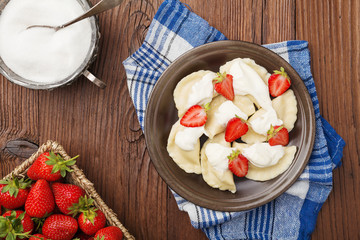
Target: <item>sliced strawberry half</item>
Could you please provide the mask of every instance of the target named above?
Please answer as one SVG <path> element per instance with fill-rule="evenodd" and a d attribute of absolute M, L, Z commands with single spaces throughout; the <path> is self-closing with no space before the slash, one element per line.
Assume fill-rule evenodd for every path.
<path fill-rule="evenodd" d="M 290 87 L 291 83 L 291 81 L 287 73 L 285 72 L 283 67 L 281 67 L 280 70 L 281 71 L 275 70 L 273 74 L 269 77 L 268 82 L 269 91 L 271 96 L 276 97 L 281 95 Z"/>
<path fill-rule="evenodd" d="M 248 159 L 239 152 L 241 151 L 236 150 L 236 151 L 234 150 L 230 156 L 228 156 L 229 161 L 228 166 L 230 171 L 234 174 L 239 177 L 243 177 L 247 175 L 248 171 L 249 164 L 248 163 Z"/>
<path fill-rule="evenodd" d="M 248 126 L 244 120 L 237 116 L 228 121 L 225 132 L 225 140 L 228 142 L 232 142 L 239 138 L 245 134 L 246 134 L 248 130 Z"/>
<path fill-rule="evenodd" d="M 195 105 L 191 107 L 190 107 L 181 119 L 180 122 L 180 124 L 186 127 L 198 127 L 202 126 L 206 123 L 207 117 L 206 110 L 202 107 L 199 105 Z"/>
<path fill-rule="evenodd" d="M 289 141 L 289 134 L 287 129 L 283 126 L 276 126 L 274 127 L 271 125 L 270 129 L 267 134 L 267 140 L 269 144 L 269 145 L 273 146 L 277 145 L 281 145 L 285 146 L 288 145 Z"/>
<path fill-rule="evenodd" d="M 219 73 L 217 73 L 218 76 L 214 79 L 215 83 L 214 88 L 218 93 L 222 95 L 227 99 L 232 101 L 234 98 L 233 78 L 233 76 L 224 72 L 223 74 Z"/>

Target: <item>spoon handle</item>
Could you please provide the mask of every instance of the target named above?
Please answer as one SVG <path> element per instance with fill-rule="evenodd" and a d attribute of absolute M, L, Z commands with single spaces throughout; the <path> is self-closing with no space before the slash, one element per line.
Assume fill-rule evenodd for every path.
<path fill-rule="evenodd" d="M 68 26 L 79 21 L 89 17 L 97 14 L 115 7 L 123 2 L 123 0 L 102 0 L 99 2 L 86 12 L 84 14 L 73 20 L 60 26 L 59 27 L 59 28 L 63 28 Z"/>

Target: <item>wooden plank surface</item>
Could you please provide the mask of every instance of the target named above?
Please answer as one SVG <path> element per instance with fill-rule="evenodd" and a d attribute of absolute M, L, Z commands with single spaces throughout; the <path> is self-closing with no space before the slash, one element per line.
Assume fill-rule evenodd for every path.
<path fill-rule="evenodd" d="M 178 210 L 173 196 L 157 173 L 150 160 L 142 133 L 127 88 L 122 62 L 141 45 L 153 17 L 162 0 L 126 0 L 120 7 L 100 15 L 100 26 L 101 36 L 99 56 L 90 70 L 109 85 L 102 91 L 82 77 L 70 86 L 50 91 L 34 91 L 10 83 L 4 77 L 0 77 L 0 177 L 4 176 L 36 149 L 36 145 L 51 139 L 59 141 L 70 155 L 81 154 L 78 163 L 108 205 L 118 214 L 120 221 L 139 239 L 207 239 L 200 230 L 193 229 L 186 214 Z M 243 40 L 264 44 L 293 39 L 309 40 L 312 62 L 312 69 L 319 98 L 321 113 L 330 122 L 346 141 L 347 145 L 344 152 L 343 165 L 334 171 L 334 189 L 320 212 L 313 239 L 360 239 L 360 160 L 360 146 L 356 141 L 359 134 L 360 122 L 360 13 L 360 1 L 344 0 L 320 1 L 304 0 L 220 0 L 183 0 L 192 10 L 222 32 L 230 39 Z"/>

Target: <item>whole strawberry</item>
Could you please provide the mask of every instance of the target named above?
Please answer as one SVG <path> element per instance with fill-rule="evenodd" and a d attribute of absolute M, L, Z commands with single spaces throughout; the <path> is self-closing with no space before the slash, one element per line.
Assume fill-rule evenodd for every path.
<path fill-rule="evenodd" d="M 65 214 L 70 214 L 71 210 L 72 209 L 68 209 L 74 204 L 78 203 L 80 197 L 85 195 L 85 191 L 80 187 L 72 184 L 54 183 L 52 184 L 52 188 L 54 195 L 56 204 L 61 212 Z"/>
<path fill-rule="evenodd" d="M 39 234 L 34 234 L 33 236 L 28 239 L 31 240 L 47 240 L 49 239 L 44 236 L 45 235 Z"/>
<path fill-rule="evenodd" d="M 40 179 L 35 183 L 31 189 L 27 199 L 25 203 L 25 209 L 28 215 L 32 216 L 30 217 L 42 218 L 53 211 L 55 206 L 55 204 L 54 197 L 49 184 L 46 180 L 42 179 Z"/>
<path fill-rule="evenodd" d="M 285 71 L 283 67 L 281 67 L 280 70 L 281 71 L 275 70 L 274 73 L 269 77 L 268 82 L 269 92 L 271 96 L 276 97 L 281 95 L 291 86 L 291 82 L 289 77 L 287 73 Z"/>
<path fill-rule="evenodd" d="M 76 220 L 70 216 L 65 215 L 61 214 L 55 214 L 50 216 L 46 219 L 42 228 L 42 232 L 44 236 L 53 240 L 71 240 L 74 236 L 76 233 L 78 229 L 78 225 Z"/>
<path fill-rule="evenodd" d="M 222 95 L 227 99 L 231 101 L 234 99 L 233 77 L 232 75 L 224 73 L 223 74 L 219 73 L 217 73 L 218 77 L 214 79 L 215 83 L 214 88 L 218 93 Z"/>
<path fill-rule="evenodd" d="M 93 208 L 88 210 L 81 213 L 78 218 L 78 223 L 79 227 L 85 234 L 89 235 L 93 235 L 99 230 L 106 226 L 106 218 L 103 212 L 97 209 Z"/>
<path fill-rule="evenodd" d="M 28 170 L 27 174 L 29 178 L 33 180 L 44 179 L 48 181 L 57 181 L 62 177 L 66 177 L 66 172 L 70 172 L 72 171 L 69 166 L 75 165 L 77 156 L 71 159 L 65 161 L 61 156 L 50 151 L 51 152 L 46 152 L 40 155 L 31 166 Z"/>
<path fill-rule="evenodd" d="M 20 179 L 16 178 L 13 175 L 12 179 L 2 180 L 0 182 L 0 205 L 1 205 L 8 209 L 14 209 L 22 207 L 24 205 L 30 190 L 31 181 L 27 180 L 24 180 L 24 178 Z"/>
<path fill-rule="evenodd" d="M 109 226 L 109 227 L 104 228 L 98 231 L 95 235 L 94 239 L 97 240 L 122 240 L 123 234 L 121 230 L 117 227 L 113 226 Z"/>
<path fill-rule="evenodd" d="M 19 210 L 15 210 L 17 211 L 8 211 L 3 214 L 4 215 L 0 217 L 0 238 L 13 239 L 22 239 L 26 237 L 28 238 L 32 231 L 33 231 L 34 225 L 33 221 L 31 220 L 30 216 L 23 211 Z"/>
<path fill-rule="evenodd" d="M 288 145 L 289 141 L 289 135 L 288 131 L 285 127 L 281 126 L 276 126 L 274 127 L 271 125 L 270 129 L 267 134 L 267 139 L 270 146 L 280 145 L 284 146 Z"/>
<path fill-rule="evenodd" d="M 248 126 L 244 120 L 237 116 L 228 121 L 225 132 L 225 140 L 228 142 L 232 142 L 236 140 L 248 132 Z"/>

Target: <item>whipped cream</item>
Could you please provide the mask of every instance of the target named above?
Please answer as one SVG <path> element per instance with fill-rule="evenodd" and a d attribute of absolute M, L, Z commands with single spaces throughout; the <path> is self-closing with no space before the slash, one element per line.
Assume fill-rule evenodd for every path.
<path fill-rule="evenodd" d="M 72 75 L 83 63 L 87 55 L 91 45 L 91 36 L 92 32 L 90 20 L 86 19 L 58 31 L 47 28 L 36 28 L 26 29 L 31 25 L 48 25 L 55 26 L 63 24 L 83 14 L 84 10 L 77 0 L 11 0 L 5 7 L 0 17 L 0 55 L 4 62 L 10 69 L 23 78 L 40 83 L 51 83 L 60 81 Z"/>
<path fill-rule="evenodd" d="M 200 126 L 202 127 L 186 127 L 182 130 L 178 132 L 177 133 L 175 137 L 175 144 L 182 149 L 186 151 L 190 151 L 194 150 L 196 144 L 199 138 L 205 133 L 205 129 L 204 126 Z"/>
<path fill-rule="evenodd" d="M 248 94 L 254 97 L 257 102 L 266 112 L 263 116 L 257 119 L 251 119 L 249 122 L 254 131 L 265 136 L 271 125 L 276 126 L 282 124 L 282 121 L 278 118 L 276 113 L 273 107 L 269 94 L 268 86 L 264 82 L 255 70 L 245 63 L 240 59 L 238 59 L 232 62 L 229 73 L 233 76 L 233 80 L 234 92 L 237 95 L 246 95 Z"/>
<path fill-rule="evenodd" d="M 218 110 L 215 113 L 215 118 L 219 125 L 226 126 L 229 120 L 235 117 L 236 115 L 241 118 L 245 120 L 247 120 L 248 116 L 237 107 L 232 101 L 228 100 L 227 100 L 219 106 Z"/>
<path fill-rule="evenodd" d="M 267 143 L 255 143 L 249 147 L 245 148 L 242 153 L 252 164 L 258 167 L 262 168 L 272 166 L 278 163 L 278 162 L 284 155 L 285 154 L 284 147 L 280 145 L 272 146 L 271 146 Z"/>
<path fill-rule="evenodd" d="M 187 103 L 187 109 L 194 105 L 204 105 L 212 100 L 214 92 L 213 83 L 212 84 L 213 79 L 217 77 L 216 73 L 210 72 L 212 73 L 208 73 L 202 77 L 202 79 L 194 84 L 191 89 L 191 93 L 189 95 Z"/>
<path fill-rule="evenodd" d="M 249 122 L 253 130 L 258 133 L 263 135 L 267 135 L 268 130 L 269 130 L 271 125 L 275 126 L 279 126 L 283 124 L 283 121 L 277 118 L 277 115 L 274 109 L 270 109 L 266 111 L 262 114 L 262 115 L 256 118 L 250 120 Z"/>
<path fill-rule="evenodd" d="M 205 149 L 205 153 L 208 159 L 208 161 L 213 168 L 219 171 L 223 171 L 228 170 L 228 156 L 232 153 L 235 148 L 226 147 L 220 144 L 216 143 L 208 143 Z"/>

